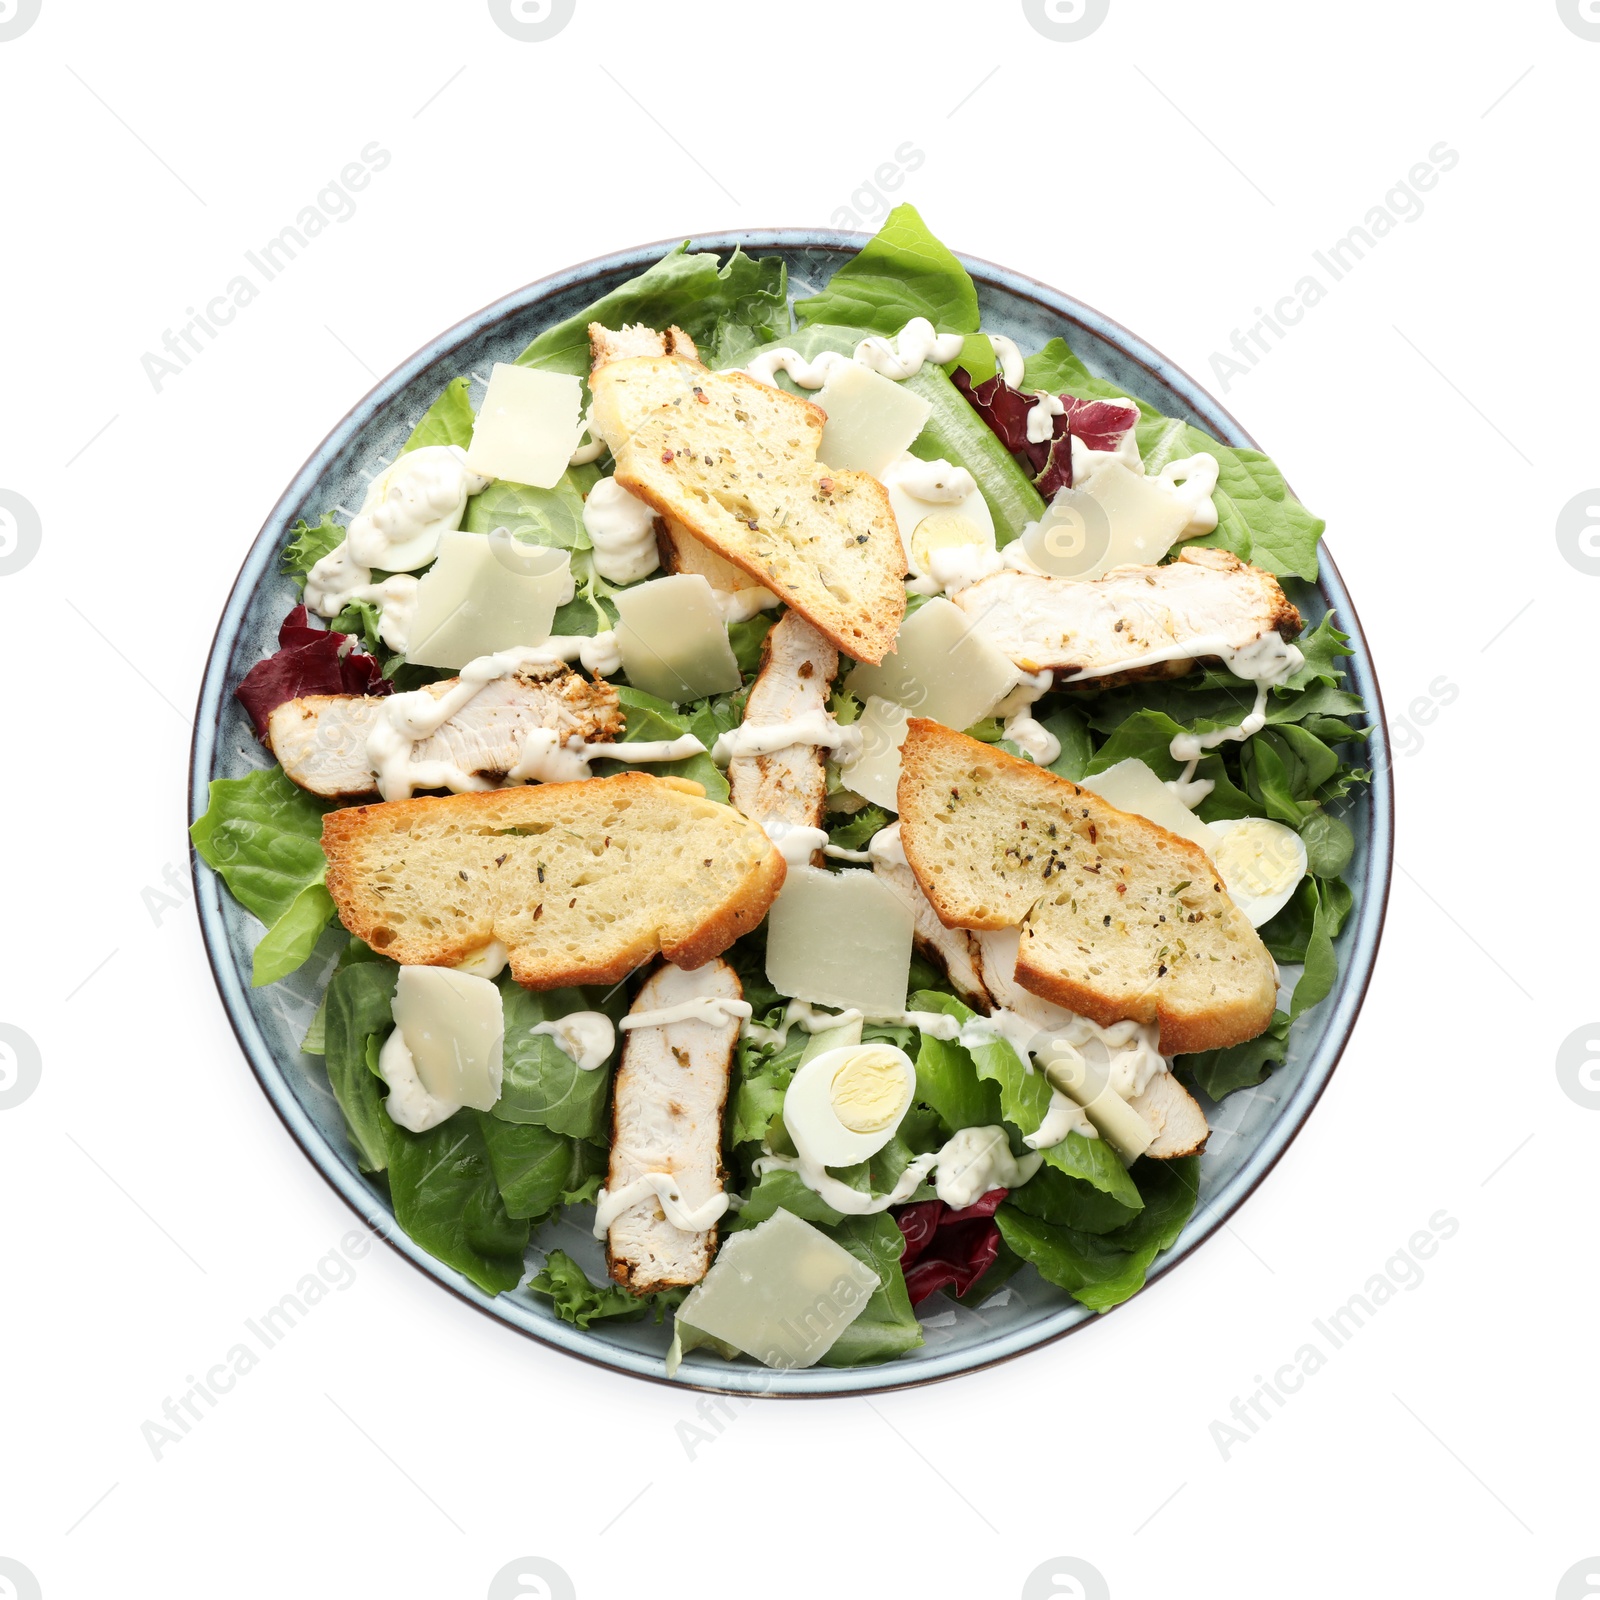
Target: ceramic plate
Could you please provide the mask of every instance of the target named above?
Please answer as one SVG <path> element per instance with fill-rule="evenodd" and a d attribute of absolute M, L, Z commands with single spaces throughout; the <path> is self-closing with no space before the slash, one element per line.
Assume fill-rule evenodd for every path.
<path fill-rule="evenodd" d="M 572 314 L 659 258 L 674 240 L 587 262 L 515 292 L 441 335 L 376 386 L 331 432 L 292 481 L 252 545 L 220 621 L 200 692 L 191 767 L 191 814 L 203 812 L 210 779 L 239 776 L 267 760 L 232 692 L 249 666 L 274 649 L 278 625 L 298 596 L 277 565 L 290 525 L 337 505 L 360 506 L 367 480 L 401 447 L 413 424 L 450 378 L 511 360 L 540 330 Z M 343 938 L 336 924 L 300 972 L 267 989 L 250 988 L 251 953 L 261 929 L 198 861 L 195 885 L 204 938 L 222 1000 L 246 1058 L 275 1110 L 317 1169 L 361 1216 L 425 1274 L 483 1312 L 552 1347 L 623 1373 L 663 1381 L 668 1328 L 645 1323 L 578 1330 L 524 1291 L 492 1298 L 408 1240 L 394 1224 L 386 1188 L 359 1171 L 320 1060 L 298 1050 Z M 1278 1160 L 1310 1113 L 1340 1058 L 1365 994 L 1380 940 L 1391 872 L 1392 798 L 1378 680 L 1354 608 L 1325 545 L 1320 584 L 1292 589 L 1309 625 L 1331 609 L 1356 651 L 1346 666 L 1372 717 L 1371 787 L 1357 789 L 1346 815 L 1357 845 L 1347 876 L 1358 906 L 1337 940 L 1340 974 L 1336 992 L 1294 1027 L 1286 1063 L 1260 1086 L 1206 1107 L 1214 1132 L 1203 1158 L 1200 1203 L 1175 1247 L 1155 1261 L 1151 1285 L 1181 1264 L 1227 1220 Z M 926 1344 L 908 1357 L 879 1367 L 773 1372 L 694 1353 L 674 1381 L 715 1390 L 805 1396 L 861 1393 L 931 1382 L 1006 1360 L 1066 1335 L 1095 1316 L 1025 1267 L 1004 1293 L 974 1312 L 954 1306 L 941 1295 L 924 1302 Z M 1254 446 L 1249 434 L 1195 381 L 1114 322 L 1064 294 L 985 261 L 961 258 L 977 284 L 984 330 L 1008 335 L 1027 351 L 1060 334 L 1092 368 L 1168 415 L 1185 417 L 1232 446 Z M 694 248 L 783 255 L 795 298 L 814 292 L 865 238 L 837 232 L 785 229 L 699 238 Z M 569 1221 L 542 1229 L 529 1253 L 529 1272 L 556 1244 L 578 1258 L 597 1281 L 604 1276 L 599 1243 Z M 474 405 L 482 399 L 483 381 L 473 380 Z"/>

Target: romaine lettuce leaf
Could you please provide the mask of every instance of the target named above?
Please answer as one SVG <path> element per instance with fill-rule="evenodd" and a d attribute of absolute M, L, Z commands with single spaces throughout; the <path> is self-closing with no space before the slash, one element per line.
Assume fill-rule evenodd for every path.
<path fill-rule="evenodd" d="M 450 381 L 415 426 L 399 454 L 426 446 L 458 446 L 464 449 L 470 446 L 475 419 L 465 377 L 456 377 Z"/>
<path fill-rule="evenodd" d="M 931 233 L 914 207 L 905 202 L 891 210 L 879 232 L 856 255 L 839 268 L 819 294 L 796 302 L 794 310 L 803 322 L 860 326 L 885 335 L 897 334 L 913 317 L 926 317 L 941 332 L 977 333 L 979 326 L 979 310 L 975 285 L 956 257 Z"/>
<path fill-rule="evenodd" d="M 779 256 L 754 259 L 736 249 L 724 265 L 714 253 L 690 253 L 687 240 L 645 271 L 536 337 L 516 359 L 518 364 L 574 374 L 586 379 L 590 369 L 589 323 L 596 321 L 613 330 L 632 322 L 660 330 L 675 324 L 691 336 L 707 366 L 718 367 L 752 346 L 777 338 L 789 329 L 786 267 Z"/>
<path fill-rule="evenodd" d="M 623 686 L 616 689 L 627 723 L 622 742 L 670 741 L 685 734 L 694 734 L 706 747 L 706 751 L 674 762 L 649 763 L 648 770 L 658 775 L 677 775 L 701 783 L 710 799 L 727 804 L 730 790 L 723 772 L 715 764 L 708 753 L 720 734 L 740 724 L 741 711 L 728 696 L 698 701 L 679 708 L 635 688 Z M 596 760 L 594 770 L 601 776 L 629 769 L 630 763 Z"/>
<path fill-rule="evenodd" d="M 501 1195 L 477 1114 L 466 1108 L 426 1133 L 416 1134 L 392 1125 L 389 1137 L 388 1178 L 396 1221 L 414 1242 L 492 1295 L 514 1288 L 523 1280 L 523 1257 L 529 1240 L 529 1221 L 510 1217 Z"/>
<path fill-rule="evenodd" d="M 997 1086 L 1002 1119 L 1020 1134 L 1034 1133 L 1043 1122 L 1053 1093 L 1043 1074 L 1026 1069 L 1014 1048 L 1004 1039 L 996 1039 L 968 1050 L 955 1043 L 956 1061 L 962 1056 L 970 1060 L 977 1075 Z M 1089 1139 L 1073 1131 L 1062 1142 L 1041 1152 L 1045 1163 L 1110 1195 L 1132 1208 L 1141 1205 L 1140 1193 L 1121 1162 L 1104 1139 Z M 920 991 L 911 996 L 907 1009 L 945 1012 L 966 1022 L 976 1014 L 953 996 L 935 991 Z"/>
<path fill-rule="evenodd" d="M 323 882 L 327 866 L 321 844 L 321 817 L 332 806 L 296 787 L 278 766 L 254 770 L 241 779 L 214 779 L 209 786 L 207 811 L 190 828 L 191 841 L 204 861 L 222 877 L 233 897 L 264 924 L 269 932 L 257 948 L 252 981 L 257 987 L 282 977 L 306 961 L 334 909 L 330 898 L 306 893 Z"/>
<path fill-rule="evenodd" d="M 905 1241 L 897 1222 L 887 1212 L 869 1216 L 847 1217 L 826 1230 L 833 1239 L 879 1275 L 880 1285 L 861 1314 L 848 1326 L 818 1364 L 833 1367 L 875 1364 L 896 1358 L 921 1345 L 924 1337 L 910 1303 L 900 1263 Z"/>
<path fill-rule="evenodd" d="M 1195 1207 L 1199 1177 L 1199 1158 L 1188 1157 L 1170 1161 L 1143 1160 L 1137 1163 L 1138 1183 L 1145 1205 L 1138 1215 L 1117 1229 L 1099 1234 L 1053 1225 L 1008 1202 L 995 1215 L 1005 1244 L 1035 1266 L 1040 1275 L 1095 1311 L 1104 1311 L 1126 1300 L 1143 1287 L 1149 1266 L 1158 1253 L 1172 1246 Z"/>

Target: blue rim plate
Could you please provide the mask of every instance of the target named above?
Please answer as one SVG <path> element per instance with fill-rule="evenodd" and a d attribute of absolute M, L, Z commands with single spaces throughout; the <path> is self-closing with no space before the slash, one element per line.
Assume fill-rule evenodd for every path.
<path fill-rule="evenodd" d="M 359 504 L 367 481 L 400 448 L 412 424 L 450 378 L 510 359 L 542 328 L 563 319 L 657 259 L 675 240 L 601 257 L 519 289 L 436 338 L 373 388 L 325 438 L 274 506 L 242 566 L 216 631 L 198 700 L 190 773 L 190 816 L 202 814 L 211 779 L 238 776 L 267 760 L 232 692 L 249 666 L 274 648 L 277 626 L 297 598 L 277 559 L 295 519 Z M 367 1224 L 431 1279 L 505 1325 L 571 1355 L 634 1376 L 663 1382 L 668 1329 L 644 1322 L 579 1331 L 523 1290 L 492 1298 L 418 1247 L 397 1229 L 384 1185 L 359 1173 L 321 1064 L 298 1049 L 340 945 L 335 925 L 301 973 L 265 989 L 250 988 L 250 963 L 260 927 L 225 892 L 218 877 L 195 861 L 196 898 L 205 946 L 228 1019 L 269 1102 L 316 1168 Z M 1200 1203 L 1178 1242 L 1151 1267 L 1152 1283 L 1172 1270 L 1227 1221 L 1281 1157 L 1322 1093 L 1353 1030 L 1379 949 L 1391 876 L 1394 807 L 1379 682 L 1354 607 L 1325 547 L 1319 584 L 1295 591 L 1309 622 L 1332 609 L 1356 652 L 1346 664 L 1370 711 L 1372 781 L 1345 813 L 1357 841 L 1349 873 L 1358 908 L 1337 940 L 1341 976 L 1333 995 L 1294 1026 L 1286 1063 L 1261 1085 L 1207 1108 L 1215 1131 L 1202 1163 Z M 795 1397 L 860 1394 L 918 1385 L 1002 1362 L 1065 1336 L 1095 1316 L 1028 1270 L 995 1300 L 972 1312 L 936 1297 L 922 1306 L 927 1344 L 904 1359 L 877 1367 L 776 1372 L 693 1354 L 673 1382 L 705 1390 Z M 1198 383 L 1116 322 L 1055 289 L 983 260 L 961 257 L 978 286 L 984 326 L 1032 349 L 1062 334 L 1088 364 L 1168 414 L 1186 416 L 1223 442 L 1254 448 L 1252 437 Z M 720 252 L 739 246 L 786 257 L 796 298 L 815 289 L 866 237 L 827 230 L 771 229 L 701 237 L 694 246 Z M 569 1220 L 540 1232 L 536 1246 L 565 1248 L 599 1277 L 599 1247 Z"/>

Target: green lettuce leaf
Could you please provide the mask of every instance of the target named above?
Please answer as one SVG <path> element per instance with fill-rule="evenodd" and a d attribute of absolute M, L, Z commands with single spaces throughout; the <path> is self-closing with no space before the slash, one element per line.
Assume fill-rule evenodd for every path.
<path fill-rule="evenodd" d="M 222 877 L 233 897 L 265 925 L 267 933 L 256 953 L 253 981 L 258 986 L 281 977 L 298 967 L 309 955 L 334 909 L 321 885 L 327 868 L 321 845 L 322 817 L 332 805 L 296 787 L 278 766 L 256 770 L 239 779 L 214 779 L 209 786 L 207 811 L 190 827 L 191 840 L 203 860 Z"/>
<path fill-rule="evenodd" d="M 533 992 L 506 978 L 500 984 L 505 1027 L 501 1097 L 493 1109 L 493 1116 L 508 1123 L 539 1126 L 556 1133 L 587 1139 L 602 1135 L 606 1101 L 611 1074 L 609 1066 L 585 1072 L 557 1046 L 551 1035 L 531 1032 L 536 1025 L 579 1010 L 600 1009 L 616 1018 L 626 1006 L 626 995 L 619 985 L 609 996 L 597 990 L 566 988 Z"/>
<path fill-rule="evenodd" d="M 586 379 L 590 369 L 589 323 L 596 320 L 612 330 L 633 322 L 659 330 L 675 324 L 691 336 L 707 366 L 717 367 L 739 357 L 743 350 L 779 337 L 789 329 L 786 266 L 778 256 L 755 260 L 736 249 L 724 265 L 713 253 L 690 253 L 687 240 L 645 271 L 535 338 L 517 358 L 518 364 L 574 374 Z"/>
<path fill-rule="evenodd" d="M 923 1335 L 909 1299 L 900 1262 L 905 1238 L 893 1217 L 886 1212 L 868 1216 L 848 1217 L 826 1230 L 833 1239 L 880 1276 L 880 1287 L 869 1297 L 868 1304 L 821 1359 L 820 1365 L 836 1367 L 874 1364 L 894 1359 L 923 1344 Z"/>
<path fill-rule="evenodd" d="M 450 381 L 415 426 L 402 448 L 400 454 L 426 446 L 458 446 L 464 449 L 470 445 L 475 421 L 465 377 L 456 377 Z"/>
<path fill-rule="evenodd" d="M 569 469 L 554 489 L 542 489 L 497 479 L 468 500 L 462 523 L 462 530 L 486 534 L 503 525 L 520 541 L 579 552 L 593 548 L 582 519 L 584 496 L 575 478 L 576 469 Z"/>
<path fill-rule="evenodd" d="M 1188 1157 L 1166 1162 L 1143 1160 L 1138 1163 L 1139 1187 L 1146 1203 L 1139 1214 L 1121 1227 L 1101 1235 L 1055 1225 L 1025 1213 L 1008 1200 L 995 1215 L 1004 1243 L 1035 1267 L 1040 1275 L 1091 1309 L 1102 1312 L 1127 1300 L 1143 1286 L 1153 1258 L 1176 1242 L 1195 1205 L 1199 1178 L 1199 1158 Z"/>
<path fill-rule="evenodd" d="M 501 1196 L 477 1114 L 467 1108 L 426 1133 L 414 1134 L 393 1125 L 390 1132 L 388 1171 L 391 1197 L 397 1222 L 414 1242 L 492 1295 L 514 1288 L 522 1281 L 523 1261 L 529 1238 L 529 1221 L 511 1217 Z"/>
<path fill-rule="evenodd" d="M 297 969 L 309 958 L 323 930 L 335 916 L 336 908 L 323 883 L 319 880 L 302 891 L 257 945 L 253 954 L 252 986 L 259 987 L 279 980 Z"/>
<path fill-rule="evenodd" d="M 1091 1234 L 1106 1234 L 1130 1222 L 1139 1212 L 1082 1180 L 1047 1165 L 1041 1167 L 1030 1181 L 1010 1193 L 1007 1204 L 1048 1224 Z"/>
<path fill-rule="evenodd" d="M 615 1284 L 593 1285 L 574 1260 L 563 1251 L 552 1250 L 545 1265 L 528 1283 L 527 1289 L 551 1302 L 552 1309 L 563 1320 L 585 1330 L 596 1320 L 607 1319 L 632 1321 L 642 1317 L 650 1306 L 650 1299 L 635 1296 Z"/>
<path fill-rule="evenodd" d="M 1021 1135 L 1034 1133 L 1043 1122 L 1051 1100 L 1051 1087 L 1042 1073 L 1028 1070 L 1009 1042 L 999 1038 L 968 1050 L 956 1043 L 952 1047 L 957 1054 L 970 1060 L 977 1076 L 997 1086 L 1002 1119 Z M 1141 1205 L 1139 1190 L 1105 1139 L 1089 1139 L 1073 1131 L 1060 1143 L 1041 1152 L 1045 1163 L 1110 1195 L 1133 1209 Z M 966 1022 L 976 1014 L 953 996 L 935 991 L 920 991 L 911 996 L 907 1009 L 945 1012 Z"/>
<path fill-rule="evenodd" d="M 513 1219 L 542 1219 L 565 1201 L 565 1196 L 586 1181 L 588 1174 L 580 1169 L 581 1151 L 592 1151 L 596 1147 L 533 1124 L 514 1124 L 480 1111 L 476 1113 L 492 1170 L 508 1215 Z"/>
<path fill-rule="evenodd" d="M 720 734 L 739 724 L 742 716 L 728 697 L 698 701 L 680 708 L 635 688 L 623 686 L 616 689 L 627 723 L 622 742 L 668 741 L 691 733 L 705 745 L 707 751 L 672 762 L 650 763 L 647 770 L 658 775 L 677 775 L 701 783 L 710 799 L 727 804 L 730 794 L 726 778 L 708 754 Z M 600 776 L 629 769 L 630 763 L 596 760 L 594 770 Z"/>
<path fill-rule="evenodd" d="M 392 1138 L 400 1131 L 384 1111 L 385 1085 L 369 1068 L 369 1051 L 392 1027 L 392 1004 L 399 968 L 389 961 L 361 961 L 339 969 L 330 982 L 324 1002 L 324 1062 L 331 1087 L 343 1115 L 362 1170 L 377 1171 L 387 1167 Z"/>
<path fill-rule="evenodd" d="M 340 544 L 345 538 L 345 528 L 335 521 L 331 513 L 325 513 L 316 525 L 309 524 L 303 519 L 296 522 L 290 531 L 290 539 L 280 559 L 280 571 L 293 579 L 297 588 L 303 591 L 307 575 L 316 563 Z"/>
<path fill-rule="evenodd" d="M 795 312 L 805 324 L 839 324 L 865 327 L 883 335 L 897 334 L 913 317 L 926 317 L 941 332 L 977 333 L 980 319 L 975 284 L 955 256 L 932 235 L 913 206 L 904 202 L 890 212 L 879 232 L 856 255 L 837 270 L 821 293 L 795 303 Z"/>

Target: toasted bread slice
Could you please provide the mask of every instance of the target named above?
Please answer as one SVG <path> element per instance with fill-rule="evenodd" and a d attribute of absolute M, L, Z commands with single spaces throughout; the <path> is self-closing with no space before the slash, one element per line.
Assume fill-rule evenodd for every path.
<path fill-rule="evenodd" d="M 640 323 L 624 325 L 620 330 L 612 330 L 597 322 L 592 322 L 587 329 L 590 341 L 592 370 L 613 361 L 642 356 L 676 355 L 698 362 L 698 351 L 692 339 L 681 329 L 674 325 L 661 332 Z"/>
<path fill-rule="evenodd" d="M 1164 1056 L 1225 1047 L 1256 1037 L 1271 1021 L 1276 993 L 1276 965 L 1249 922 L 1229 898 L 1211 861 L 1199 847 L 1134 814 L 1123 812 L 1064 778 L 923 718 L 910 719 L 898 794 L 902 842 L 913 873 L 945 925 L 982 930 L 1021 927 L 1015 978 L 1024 988 L 1105 1026 L 1124 1019 L 1158 1023 Z"/>
<path fill-rule="evenodd" d="M 619 981 L 658 953 L 686 968 L 707 962 L 760 923 L 784 880 L 785 863 L 760 828 L 732 809 L 646 774 L 626 773 L 607 778 L 393 802 L 333 811 L 323 819 L 328 889 L 346 929 L 400 964 L 452 965 L 496 938 L 507 946 L 514 979 L 533 989 Z"/>
<path fill-rule="evenodd" d="M 627 1031 L 614 1085 L 611 1147 L 606 1188 L 615 1194 L 646 1173 L 663 1172 L 675 1178 L 685 1207 L 698 1207 L 722 1190 L 722 1121 L 740 1024 L 736 1017 L 718 1021 L 692 1019 Z M 706 1273 L 716 1246 L 717 1229 L 686 1231 L 669 1222 L 653 1194 L 617 1215 L 607 1233 L 607 1260 L 611 1277 L 638 1295 L 697 1283 Z M 665 963 L 642 985 L 630 1009 L 635 1013 L 670 1008 L 699 997 L 741 1000 L 743 991 L 738 977 L 726 963 L 715 959 L 689 972 Z"/>
<path fill-rule="evenodd" d="M 616 458 L 616 481 L 798 611 L 839 649 L 858 661 L 878 662 L 892 648 L 904 610 L 905 556 L 886 489 L 868 474 L 830 470 L 815 459 L 826 417 L 816 405 L 737 372 L 713 372 L 680 357 L 646 357 L 610 361 L 591 374 L 594 425 Z"/>

